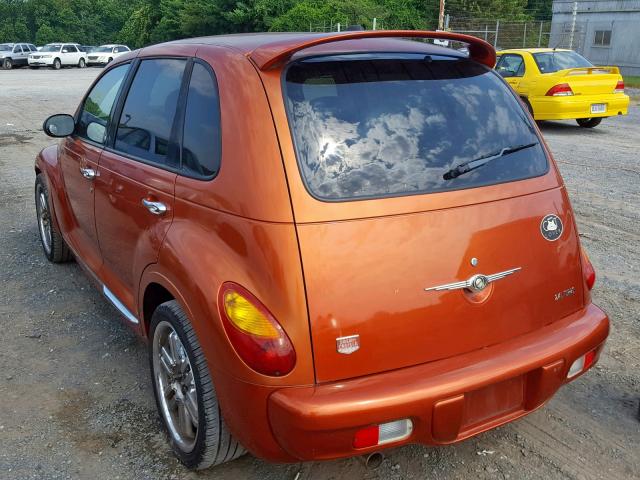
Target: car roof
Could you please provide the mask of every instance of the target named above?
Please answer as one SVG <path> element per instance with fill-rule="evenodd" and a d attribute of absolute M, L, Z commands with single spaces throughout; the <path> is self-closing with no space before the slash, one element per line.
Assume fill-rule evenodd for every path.
<path fill-rule="evenodd" d="M 497 52 L 497 56 L 506 53 L 520 53 L 524 52 L 529 53 L 538 53 L 566 51 L 573 51 L 568 49 L 552 48 L 520 48 L 516 49 L 507 49 Z"/>

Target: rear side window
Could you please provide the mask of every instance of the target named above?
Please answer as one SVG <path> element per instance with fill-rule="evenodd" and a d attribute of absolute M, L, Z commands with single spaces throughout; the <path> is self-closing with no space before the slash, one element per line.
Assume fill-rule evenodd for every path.
<path fill-rule="evenodd" d="M 176 59 L 152 59 L 141 62 L 130 88 L 120 117 L 115 140 L 115 149 L 147 161 L 175 168 L 179 167 L 177 155 L 169 155 L 169 144 L 186 60 Z"/>
<path fill-rule="evenodd" d="M 125 64 L 117 67 L 105 73 L 95 85 L 85 100 L 76 128 L 76 134 L 79 136 L 100 144 L 105 144 L 107 126 L 114 103 L 123 81 L 129 68 L 129 64 Z"/>
<path fill-rule="evenodd" d="M 186 173 L 203 177 L 213 177 L 219 169 L 220 165 L 220 111 L 217 85 L 213 76 L 204 65 L 196 62 L 194 64 L 189 86 L 187 100 L 183 135 L 182 156 L 182 168 Z"/>
<path fill-rule="evenodd" d="M 286 70 L 284 86 L 287 111 L 300 169 L 306 187 L 316 198 L 331 201 L 426 193 L 476 187 L 528 178 L 545 174 L 548 168 L 547 160 L 534 129 L 514 95 L 495 72 L 467 58 L 405 54 L 362 54 L 311 58 L 294 63 Z M 498 155 L 505 148 L 528 146 L 507 155 L 499 156 L 479 167 L 453 178 L 446 178 L 449 171 L 467 162 Z"/>

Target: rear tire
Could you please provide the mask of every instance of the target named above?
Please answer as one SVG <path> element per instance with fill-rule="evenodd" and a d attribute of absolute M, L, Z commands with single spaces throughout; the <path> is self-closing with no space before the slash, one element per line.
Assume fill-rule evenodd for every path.
<path fill-rule="evenodd" d="M 78 68 L 85 68 L 86 66 L 85 60 L 82 57 L 79 61 L 78 66 Z"/>
<path fill-rule="evenodd" d="M 183 310 L 176 301 L 162 303 L 153 313 L 149 334 L 149 356 L 154 394 L 158 410 L 168 433 L 172 449 L 181 462 L 190 469 L 201 469 L 231 461 L 247 452 L 232 436 L 223 420 L 205 357 L 192 326 Z"/>
<path fill-rule="evenodd" d="M 9 70 L 12 69 L 13 65 L 12 60 L 11 58 L 5 58 L 2 65 L 5 70 Z"/>
<path fill-rule="evenodd" d="M 70 261 L 73 257 L 71 251 L 59 231 L 53 218 L 53 213 L 49 201 L 49 193 L 45 178 L 41 173 L 36 176 L 35 189 L 35 197 L 38 226 L 41 242 L 45 255 L 50 262 L 55 263 L 62 263 Z"/>
<path fill-rule="evenodd" d="M 56 58 L 53 63 L 53 69 L 57 70 L 61 69 L 62 65 L 60 59 Z"/>
<path fill-rule="evenodd" d="M 576 119 L 577 124 L 581 127 L 586 128 L 593 128 L 597 126 L 601 123 L 602 119 L 601 117 L 595 117 L 597 118 L 592 118 Z"/>

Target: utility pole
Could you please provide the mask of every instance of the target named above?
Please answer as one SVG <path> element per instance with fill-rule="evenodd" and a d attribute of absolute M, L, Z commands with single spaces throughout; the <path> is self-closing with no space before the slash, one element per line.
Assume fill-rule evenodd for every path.
<path fill-rule="evenodd" d="M 576 22 L 577 12 L 578 2 L 574 1 L 573 5 L 572 16 L 572 20 L 570 34 L 569 45 L 569 49 L 573 49 L 573 45 L 574 37 Z"/>
<path fill-rule="evenodd" d="M 445 0 L 440 0 L 439 14 L 438 25 L 438 30 L 444 30 Z"/>

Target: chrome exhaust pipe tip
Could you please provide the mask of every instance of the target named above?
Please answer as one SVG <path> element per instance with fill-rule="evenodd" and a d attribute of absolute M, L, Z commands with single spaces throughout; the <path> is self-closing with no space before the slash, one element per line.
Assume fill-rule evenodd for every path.
<path fill-rule="evenodd" d="M 374 470 L 380 467 L 384 459 L 384 455 L 380 452 L 373 452 L 365 456 L 365 466 L 369 469 Z"/>

